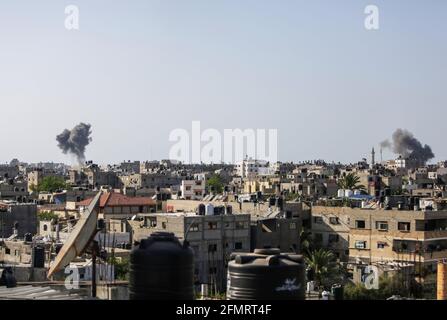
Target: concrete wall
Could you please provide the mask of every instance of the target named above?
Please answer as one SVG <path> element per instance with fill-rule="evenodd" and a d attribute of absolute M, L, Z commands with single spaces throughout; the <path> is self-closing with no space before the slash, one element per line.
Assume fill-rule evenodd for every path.
<path fill-rule="evenodd" d="M 5 209 L 0 209 L 0 237 L 9 238 L 13 233 L 13 228 L 16 221 L 18 224 L 18 236 L 23 237 L 27 233 L 36 234 L 38 230 L 37 219 L 37 206 L 34 204 L 19 204 L 15 205 L 10 205 Z"/>

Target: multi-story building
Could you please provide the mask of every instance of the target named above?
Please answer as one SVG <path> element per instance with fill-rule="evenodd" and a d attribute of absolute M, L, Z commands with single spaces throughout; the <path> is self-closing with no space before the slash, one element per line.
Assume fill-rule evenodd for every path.
<path fill-rule="evenodd" d="M 27 233 L 36 234 L 38 226 L 37 225 L 37 206 L 34 204 L 29 204 L 10 202 L 0 202 L 0 238 L 7 238 L 15 234 L 18 237 L 23 237 Z"/>
<path fill-rule="evenodd" d="M 128 188 L 128 187 L 137 189 L 146 188 L 152 189 L 161 188 L 168 188 L 172 186 L 181 185 L 181 178 L 167 174 L 153 173 L 155 174 L 135 174 L 119 176 L 124 187 Z"/>
<path fill-rule="evenodd" d="M 19 175 L 19 167 L 16 165 L 6 165 L 2 164 L 1 166 L 0 164 L 0 180 L 5 179 L 11 179 Z"/>
<path fill-rule="evenodd" d="M 302 220 L 298 218 L 257 218 L 252 219 L 250 236 L 251 238 L 251 251 L 258 249 L 279 248 L 283 252 L 299 252 L 300 244 L 300 233 L 302 229 Z"/>
<path fill-rule="evenodd" d="M 275 175 L 276 171 L 275 167 L 271 167 L 267 161 L 261 160 L 256 160 L 249 158 L 251 159 L 246 159 L 237 165 L 237 174 L 244 178 L 249 178 L 259 176 L 266 176 Z"/>
<path fill-rule="evenodd" d="M 11 200 L 19 202 L 27 202 L 29 194 L 26 181 L 19 181 L 10 179 L 9 181 L 0 182 L 0 200 Z"/>
<path fill-rule="evenodd" d="M 429 269 L 434 268 L 438 260 L 447 258 L 447 211 L 420 210 L 416 211 L 402 210 L 365 209 L 344 207 L 331 207 L 317 206 L 312 208 L 313 223 L 312 228 L 315 238 L 321 240 L 323 245 L 340 253 L 340 257 L 353 263 L 398 262 L 412 263 Z M 334 243 L 331 247 L 331 238 Z"/>
<path fill-rule="evenodd" d="M 204 215 L 199 215 L 195 213 L 162 213 L 160 214 L 152 214 L 138 215 L 139 221 L 135 220 L 128 223 L 131 225 L 133 241 L 138 241 L 147 237 L 153 233 L 162 231 L 174 233 L 177 237 L 188 241 L 194 251 L 196 283 L 201 283 L 215 285 L 220 292 L 225 290 L 227 270 L 227 263 L 232 252 L 248 252 L 250 249 L 250 215 L 246 214 Z"/>
<path fill-rule="evenodd" d="M 181 187 L 180 186 L 181 195 L 182 199 L 189 200 L 202 200 L 205 195 L 206 189 L 206 180 L 182 180 Z"/>

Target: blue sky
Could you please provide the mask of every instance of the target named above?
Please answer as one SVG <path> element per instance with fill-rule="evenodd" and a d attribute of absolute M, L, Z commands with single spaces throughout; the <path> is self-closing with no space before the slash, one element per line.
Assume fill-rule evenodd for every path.
<path fill-rule="evenodd" d="M 368 156 L 371 147 L 389 137 L 398 126 L 410 130 L 423 142 L 431 145 L 438 159 L 447 159 L 443 130 L 447 113 L 447 78 L 447 2 L 441 0 L 415 1 L 304 1 L 228 0 L 90 1 L 16 1 L 0 2 L 0 141 L 2 148 L 0 163 L 16 157 L 24 161 L 71 161 L 57 149 L 55 136 L 65 128 L 70 128 L 81 121 L 93 124 L 93 141 L 87 148 L 87 158 L 102 163 L 133 159 L 138 160 L 167 158 L 170 146 L 169 132 L 177 127 L 191 130 L 191 121 L 199 119 L 203 128 L 215 128 L 222 132 L 226 128 L 277 128 L 279 137 L 279 157 L 282 161 L 321 159 L 349 162 Z M 369 4 L 378 5 L 380 12 L 380 30 L 368 32 L 364 27 L 364 7 Z M 80 31 L 67 31 L 64 27 L 65 5 L 77 5 L 80 10 Z"/>

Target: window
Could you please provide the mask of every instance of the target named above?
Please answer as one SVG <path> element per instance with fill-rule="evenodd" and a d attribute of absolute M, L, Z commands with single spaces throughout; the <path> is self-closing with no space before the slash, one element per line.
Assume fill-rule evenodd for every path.
<path fill-rule="evenodd" d="M 208 222 L 208 229 L 213 230 L 217 229 L 217 222 Z"/>
<path fill-rule="evenodd" d="M 339 219 L 338 217 L 330 217 L 329 220 L 330 224 L 335 225 L 336 225 L 340 224 Z"/>
<path fill-rule="evenodd" d="M 388 222 L 384 221 L 376 221 L 376 229 L 382 231 L 388 231 Z"/>
<path fill-rule="evenodd" d="M 10 254 L 10 249 L 9 248 L 5 248 L 5 254 L 8 255 Z"/>
<path fill-rule="evenodd" d="M 186 186 L 185 189 L 186 191 L 190 191 L 191 190 L 191 186 Z"/>
<path fill-rule="evenodd" d="M 410 231 L 411 227 L 411 223 L 409 222 L 398 222 L 398 230 L 401 231 L 406 231 L 404 232 Z"/>
<path fill-rule="evenodd" d="M 366 249 L 366 241 L 355 241 L 355 248 L 358 249 Z"/>
<path fill-rule="evenodd" d="M 217 244 L 209 244 L 208 249 L 209 252 L 216 252 L 217 250 Z"/>
<path fill-rule="evenodd" d="M 365 227 L 366 225 L 364 220 L 356 220 L 355 223 L 355 227 L 358 229 L 365 229 Z"/>
<path fill-rule="evenodd" d="M 242 250 L 243 247 L 242 242 L 236 242 L 234 245 L 234 249 L 237 250 Z"/>
<path fill-rule="evenodd" d="M 246 222 L 241 221 L 237 221 L 236 223 L 235 221 L 235 228 L 238 229 L 245 229 L 247 225 L 248 228 L 248 224 L 244 223 Z"/>
<path fill-rule="evenodd" d="M 157 225 L 157 220 L 155 219 L 150 219 L 150 227 L 155 228 Z"/>
<path fill-rule="evenodd" d="M 314 219 L 314 223 L 318 224 L 322 224 L 323 222 L 323 217 L 319 216 L 315 216 Z"/>
<path fill-rule="evenodd" d="M 165 229 L 166 229 L 167 225 L 166 226 L 166 222 L 162 222 L 162 228 Z"/>
<path fill-rule="evenodd" d="M 331 243 L 335 243 L 339 241 L 339 235 L 337 234 L 329 234 L 328 242 Z"/>
<path fill-rule="evenodd" d="M 377 248 L 380 249 L 384 249 L 387 244 L 386 242 L 377 242 Z"/>
<path fill-rule="evenodd" d="M 314 236 L 314 241 L 318 243 L 321 243 L 323 240 L 323 234 L 319 233 L 315 233 Z"/>
<path fill-rule="evenodd" d="M 289 227 L 291 230 L 295 230 L 297 227 L 295 222 L 291 222 L 293 223 L 290 223 Z"/>
<path fill-rule="evenodd" d="M 45 224 L 43 227 L 43 231 L 47 231 L 48 229 L 48 225 Z"/>
<path fill-rule="evenodd" d="M 190 227 L 189 231 L 191 232 L 195 232 L 199 231 L 199 225 L 196 223 L 192 223 L 190 226 Z"/>

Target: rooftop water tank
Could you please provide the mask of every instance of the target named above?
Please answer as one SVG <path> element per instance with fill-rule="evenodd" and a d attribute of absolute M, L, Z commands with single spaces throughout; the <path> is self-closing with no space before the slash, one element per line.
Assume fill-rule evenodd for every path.
<path fill-rule="evenodd" d="M 345 190 L 343 189 L 339 189 L 337 193 L 337 197 L 340 198 L 344 198 L 345 192 Z"/>
<path fill-rule="evenodd" d="M 193 251 L 189 246 L 187 242 L 181 242 L 173 233 L 161 232 L 157 232 L 152 234 L 149 238 L 142 240 L 132 251 L 130 255 L 130 263 L 129 294 L 130 300 L 194 300 L 194 266 Z"/>
<path fill-rule="evenodd" d="M 350 197 L 353 195 L 353 191 L 351 190 L 345 190 L 345 197 L 349 198 Z"/>
<path fill-rule="evenodd" d="M 228 267 L 227 299 L 232 300 L 304 300 L 306 287 L 305 278 L 305 265 L 302 255 L 286 254 L 281 254 L 279 249 L 256 249 L 254 253 L 232 253 Z"/>
<path fill-rule="evenodd" d="M 206 203 L 206 209 L 205 211 L 207 216 L 214 215 L 214 206 L 212 204 L 208 203 L 207 205 Z"/>

